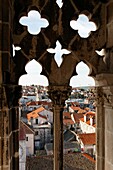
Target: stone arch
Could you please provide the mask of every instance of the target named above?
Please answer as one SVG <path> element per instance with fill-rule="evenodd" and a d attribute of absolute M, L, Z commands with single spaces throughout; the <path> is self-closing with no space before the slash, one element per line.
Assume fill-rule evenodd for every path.
<path fill-rule="evenodd" d="M 77 64 L 76 69 L 76 71 L 77 75 L 72 77 L 71 77 L 70 81 L 70 85 L 73 87 L 86 86 L 95 86 L 95 82 L 94 78 L 90 76 L 91 74 L 91 67 L 89 68 L 87 64 L 82 61 L 81 61 Z"/>
<path fill-rule="evenodd" d="M 33 58 L 40 62 L 43 68 L 43 74 L 47 76 L 50 83 L 49 90 L 49 94 L 53 100 L 56 111 L 58 122 L 56 122 L 57 126 L 59 125 L 59 130 L 54 132 L 58 138 L 62 127 L 61 114 L 65 99 L 67 98 L 71 90 L 69 86 L 69 79 L 76 73 L 74 69 L 78 62 L 82 60 L 86 62 L 92 69 L 92 76 L 95 76 L 96 85 L 100 87 L 96 87 L 97 101 L 97 159 L 96 168 L 97 170 L 112 169 L 113 165 L 112 147 L 113 135 L 112 131 L 113 125 L 113 59 L 113 40 L 111 36 L 113 33 L 112 29 L 113 15 L 112 9 L 113 3 L 111 0 L 94 0 L 87 2 L 86 0 L 70 1 L 63 1 L 63 5 L 60 10 L 55 0 L 49 1 L 42 0 L 38 1 L 33 0 L 29 1 L 15 0 L 12 2 L 8 0 L 7 4 L 3 1 L 0 6 L 0 21 L 1 19 L 0 26 L 1 30 L 0 37 L 1 38 L 0 45 L 0 94 L 1 92 L 0 101 L 0 110 L 1 112 L 0 117 L 1 125 L 4 130 L 0 130 L 0 146 L 3 146 L 0 150 L 0 169 L 19 169 L 18 158 L 18 134 L 19 130 L 18 121 L 19 121 L 18 114 L 18 100 L 21 94 L 21 88 L 18 84 L 18 78 L 25 73 L 24 67 L 27 62 Z M 50 23 L 49 27 L 41 32 L 40 34 L 35 37 L 26 32 L 24 27 L 20 25 L 18 21 L 22 11 L 23 12 L 27 13 L 27 10 L 32 6 L 38 6 L 42 15 L 47 15 Z M 97 31 L 90 35 L 89 39 L 81 39 L 78 35 L 77 31 L 70 29 L 69 25 L 71 18 L 76 18 L 85 10 L 90 12 L 92 16 L 91 20 L 95 21 L 95 23 L 101 23 L 98 27 Z M 54 48 L 56 40 L 61 40 L 62 47 L 73 52 L 67 56 L 63 55 L 64 59 L 60 68 L 57 68 L 52 55 L 46 53 L 45 50 L 51 47 Z M 20 45 L 22 51 L 16 52 L 16 57 L 12 59 L 11 54 L 12 41 L 14 45 Z M 95 50 L 100 50 L 104 48 L 106 49 L 106 54 L 104 58 L 95 53 Z M 59 169 L 62 167 L 63 161 L 62 154 L 60 155 L 62 161 L 58 162 L 58 166 L 55 164 L 54 168 Z M 62 134 L 60 140 L 56 139 L 57 143 L 55 144 L 62 150 L 62 145 L 60 148 L 60 143 L 62 143 Z M 32 49 L 36 45 L 36 51 Z M 57 159 L 57 152 L 55 156 Z"/>

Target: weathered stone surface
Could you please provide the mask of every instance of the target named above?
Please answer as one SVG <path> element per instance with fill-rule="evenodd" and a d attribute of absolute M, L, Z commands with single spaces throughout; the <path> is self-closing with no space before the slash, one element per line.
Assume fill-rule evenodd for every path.
<path fill-rule="evenodd" d="M 63 4 L 62 8 L 59 8 L 55 0 L 13 0 L 0 0 L 0 123 L 2 128 L 0 130 L 0 169 L 19 169 L 18 164 L 18 157 L 15 157 L 15 153 L 17 153 L 18 149 L 18 101 L 21 96 L 21 88 L 18 84 L 18 81 L 21 75 L 25 74 L 25 66 L 28 61 L 35 59 L 41 64 L 43 69 L 41 74 L 45 75 L 48 78 L 50 87 L 49 92 L 57 111 L 57 106 L 63 105 L 70 92 L 69 83 L 71 77 L 76 74 L 76 66 L 80 61 L 84 61 L 90 68 L 92 77 L 95 77 L 96 85 L 100 87 L 101 91 L 97 90 L 97 161 L 96 170 L 109 170 L 113 169 L 113 155 L 112 157 L 113 149 L 113 132 L 112 134 L 113 124 L 112 116 L 113 112 L 113 91 L 111 87 L 113 84 L 113 40 L 112 36 L 113 32 L 113 0 L 98 0 L 86 1 L 87 0 L 66 1 L 62 0 Z M 27 28 L 19 23 L 20 16 L 26 16 L 31 9 L 39 10 L 41 17 L 47 18 L 49 25 L 46 29 L 41 29 L 41 32 L 37 35 L 32 35 L 27 32 Z M 94 21 L 97 26 L 97 30 L 91 33 L 88 38 L 82 38 L 78 35 L 78 31 L 74 31 L 70 26 L 70 21 L 73 19 L 77 20 L 79 14 L 84 14 L 88 16 L 90 21 Z M 63 49 L 66 49 L 72 52 L 68 55 L 63 55 L 63 61 L 59 69 L 54 59 L 54 54 L 49 54 L 47 51 L 48 48 L 54 48 L 57 40 L 61 43 Z M 12 44 L 20 46 L 21 50 L 16 52 L 15 57 L 12 57 Z M 99 56 L 95 51 L 105 48 L 105 56 Z"/>

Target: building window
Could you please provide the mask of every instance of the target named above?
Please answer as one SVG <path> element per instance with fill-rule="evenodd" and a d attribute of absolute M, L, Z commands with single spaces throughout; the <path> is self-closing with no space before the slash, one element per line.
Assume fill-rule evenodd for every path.
<path fill-rule="evenodd" d="M 36 119 L 36 124 L 38 124 L 38 119 Z"/>
<path fill-rule="evenodd" d="M 26 137 L 26 141 L 28 141 L 28 137 Z"/>
<path fill-rule="evenodd" d="M 38 131 L 37 132 L 36 130 L 35 135 L 38 135 Z"/>

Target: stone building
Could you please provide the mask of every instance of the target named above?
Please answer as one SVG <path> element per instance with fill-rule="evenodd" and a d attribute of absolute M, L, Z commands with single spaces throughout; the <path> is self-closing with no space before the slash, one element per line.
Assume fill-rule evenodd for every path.
<path fill-rule="evenodd" d="M 90 67 L 90 75 L 95 79 L 96 85 L 95 91 L 97 103 L 97 118 L 96 143 L 97 147 L 96 160 L 96 170 L 113 170 L 113 91 L 113 0 L 91 0 L 93 1 L 79 0 L 74 1 L 72 0 L 64 0 L 60 1 L 52 0 L 0 0 L 0 126 L 1 124 L 0 133 L 0 170 L 6 170 L 10 169 L 14 170 L 19 170 L 19 143 L 18 139 L 19 135 L 19 115 L 18 102 L 21 95 L 21 86 L 18 85 L 18 81 L 21 75 L 25 74 L 25 66 L 30 60 L 35 59 L 42 66 L 42 70 L 41 74 L 47 77 L 49 82 L 48 93 L 54 104 L 54 170 L 58 170 L 63 169 L 63 116 L 62 114 L 65 100 L 68 98 L 71 90 L 69 83 L 72 76 L 76 75 L 76 65 L 81 61 L 85 62 Z M 87 37 L 81 37 L 79 28 L 73 28 L 72 23 L 76 24 L 79 20 L 80 15 L 85 14 L 86 23 L 90 25 L 95 23 L 96 28 L 87 32 Z M 54 54 L 49 52 L 51 48 L 55 49 L 56 44 L 59 46 L 63 56 L 62 60 L 57 64 Z M 34 26 L 35 22 L 28 26 L 29 18 L 32 18 L 31 11 L 32 9 L 39 22 L 40 19 L 42 26 Z M 17 46 L 21 48 L 18 52 L 16 49 Z M 104 54 L 99 55 L 100 51 L 104 51 Z M 31 29 L 31 25 L 34 29 L 33 33 Z M 13 56 L 13 52 L 15 52 L 15 56 Z"/>

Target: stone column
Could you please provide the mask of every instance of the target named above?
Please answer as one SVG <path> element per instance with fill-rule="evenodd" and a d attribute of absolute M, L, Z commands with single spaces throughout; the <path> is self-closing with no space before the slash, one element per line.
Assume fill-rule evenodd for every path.
<path fill-rule="evenodd" d="M 103 95 L 104 101 L 105 117 L 105 143 L 104 141 L 105 147 L 104 145 L 105 151 L 105 170 L 112 170 L 113 168 L 113 86 L 109 86 L 107 87 L 103 87 Z"/>
<path fill-rule="evenodd" d="M 21 95 L 21 86 L 11 85 L 2 85 L 0 88 L 0 127 L 1 125 L 0 132 L 0 170 L 5 170 L 14 169 L 19 170 L 19 119 L 18 102 Z"/>
<path fill-rule="evenodd" d="M 104 107 L 103 92 L 102 87 L 97 87 L 96 89 L 96 93 L 97 97 L 96 100 L 97 104 L 96 113 L 96 128 L 97 126 L 96 131 L 96 153 L 97 151 L 96 158 L 96 170 L 104 170 L 105 162 L 105 116 Z"/>
<path fill-rule="evenodd" d="M 69 94 L 71 90 L 71 87 L 67 86 L 49 86 L 48 88 L 48 92 L 49 96 L 52 100 L 53 101 L 54 117 L 54 170 L 63 170 L 63 111 L 65 103 L 65 101 L 68 97 Z"/>
<path fill-rule="evenodd" d="M 96 170 L 112 170 L 113 168 L 113 74 L 101 74 L 96 76 L 96 85 L 101 86 L 96 88 L 97 89 L 96 94 L 97 92 L 97 124 L 96 122 L 97 128 L 97 139 L 96 143 L 97 147 L 97 155 L 96 166 Z"/>
<path fill-rule="evenodd" d="M 18 145 L 19 140 L 18 135 L 19 130 L 17 120 L 18 122 L 18 108 L 19 92 L 18 85 L 10 85 L 11 79 L 10 81 L 11 67 L 12 49 L 11 51 L 12 45 L 12 34 L 11 36 L 12 30 L 12 19 L 13 5 L 14 1 L 12 0 L 3 0 L 5 1 L 0 0 L 0 170 L 5 170 L 14 169 L 18 170 L 19 166 Z M 13 76 L 12 79 L 14 78 Z"/>

